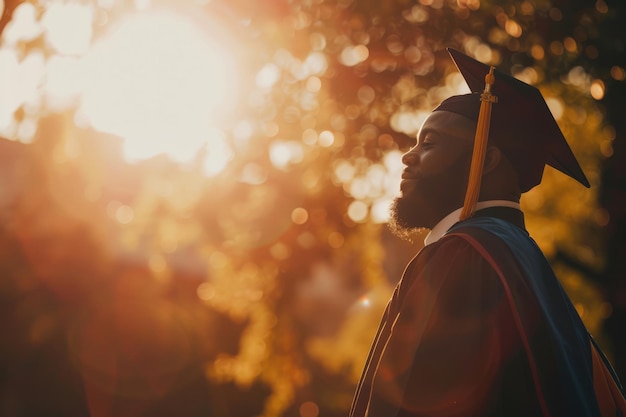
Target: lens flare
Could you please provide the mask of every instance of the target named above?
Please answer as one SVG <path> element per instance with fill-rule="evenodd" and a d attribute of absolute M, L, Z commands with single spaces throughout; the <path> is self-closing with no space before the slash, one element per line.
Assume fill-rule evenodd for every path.
<path fill-rule="evenodd" d="M 129 15 L 99 41 L 85 57 L 85 86 L 83 92 L 81 109 L 95 129 L 121 136 L 125 139 L 125 156 L 130 160 L 144 159 L 164 153 L 179 162 L 188 162 L 205 146 L 214 153 L 221 148 L 224 153 L 223 158 L 213 155 L 213 160 L 230 160 L 232 150 L 225 145 L 223 136 L 215 132 L 234 104 L 235 76 L 234 63 L 219 43 L 212 41 L 211 34 L 199 26 L 194 20 L 174 11 L 154 10 Z"/>

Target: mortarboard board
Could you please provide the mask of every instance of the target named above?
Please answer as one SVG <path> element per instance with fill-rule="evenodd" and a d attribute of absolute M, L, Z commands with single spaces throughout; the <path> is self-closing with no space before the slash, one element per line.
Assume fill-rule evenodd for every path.
<path fill-rule="evenodd" d="M 521 192 L 526 192 L 540 183 L 545 165 L 549 165 L 589 187 L 589 183 L 570 148 L 539 90 L 536 88 L 453 49 L 447 49 L 473 94 L 454 96 L 442 102 L 435 110 L 445 110 L 463 115 L 479 123 L 477 130 L 480 130 L 481 117 L 486 120 L 489 139 L 493 144 L 499 147 L 512 164 L 518 175 Z M 480 92 L 493 94 L 496 102 L 485 105 L 481 98 Z M 486 88 L 486 78 L 487 74 L 494 76 L 490 78 L 490 85 Z M 482 173 L 483 154 L 479 164 Z M 474 147 L 480 142 L 477 135 Z M 481 111 L 482 106 L 491 109 Z"/>

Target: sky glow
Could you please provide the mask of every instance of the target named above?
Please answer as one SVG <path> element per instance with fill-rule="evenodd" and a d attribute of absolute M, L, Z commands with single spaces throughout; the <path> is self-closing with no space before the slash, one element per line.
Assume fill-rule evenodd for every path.
<path fill-rule="evenodd" d="M 95 129 L 125 137 L 125 155 L 130 160 L 142 159 L 166 152 L 174 161 L 185 162 L 191 160 L 198 151 L 206 145 L 213 151 L 222 154 L 210 157 L 218 161 L 230 158 L 232 154 L 216 124 L 232 106 L 233 91 L 235 87 L 233 64 L 226 53 L 198 26 L 184 16 L 171 12 L 161 11 L 128 15 L 100 41 L 96 43 L 85 57 L 85 83 L 80 111 L 86 115 Z M 210 171 L 215 174 L 215 164 Z"/>

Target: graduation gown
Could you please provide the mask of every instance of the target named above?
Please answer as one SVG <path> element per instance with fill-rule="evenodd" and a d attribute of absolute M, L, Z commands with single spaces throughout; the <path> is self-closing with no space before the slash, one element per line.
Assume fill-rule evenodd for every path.
<path fill-rule="evenodd" d="M 438 241 L 423 248 L 407 267 L 385 311 L 370 352 L 352 404 L 350 417 L 391 417 L 524 416 L 613 417 L 626 416 L 626 407 L 621 386 L 609 363 L 586 330 L 575 309 L 556 278 L 547 260 L 524 228 L 523 214 L 517 209 L 498 207 L 478 211 L 473 218 L 457 223 Z"/>

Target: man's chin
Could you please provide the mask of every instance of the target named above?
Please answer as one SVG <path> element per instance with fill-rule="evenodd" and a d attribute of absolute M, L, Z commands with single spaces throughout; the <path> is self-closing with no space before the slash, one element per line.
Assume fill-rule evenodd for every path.
<path fill-rule="evenodd" d="M 407 241 L 411 243 L 415 243 L 415 239 L 416 235 L 420 235 L 422 231 L 427 230 L 427 228 L 421 227 L 412 227 L 414 228 L 404 226 L 395 221 L 392 217 L 387 225 L 392 234 L 401 239 Z"/>
<path fill-rule="evenodd" d="M 412 242 L 415 234 L 426 228 L 420 224 L 415 205 L 405 197 L 397 197 L 394 201 L 390 209 L 391 214 L 388 226 L 393 234 L 402 239 Z"/>

